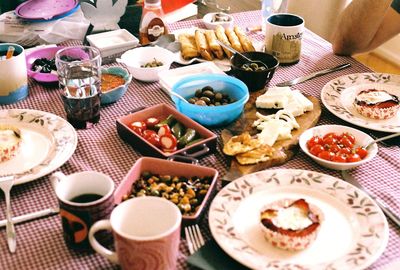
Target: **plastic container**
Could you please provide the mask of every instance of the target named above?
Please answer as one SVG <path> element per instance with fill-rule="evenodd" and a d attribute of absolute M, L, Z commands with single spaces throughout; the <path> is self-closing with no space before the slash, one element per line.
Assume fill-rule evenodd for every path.
<path fill-rule="evenodd" d="M 236 101 L 228 105 L 214 106 L 201 106 L 188 103 L 181 100 L 172 95 L 171 97 L 175 104 L 178 111 L 182 113 L 205 126 L 212 127 L 218 127 L 227 125 L 237 119 L 242 112 L 245 104 L 249 98 L 249 94 L 248 87 L 240 80 L 232 77 L 219 74 L 204 74 L 189 76 L 177 82 L 172 88 L 172 92 L 177 93 L 186 99 L 194 96 L 196 90 L 210 85 L 216 92 L 222 92 L 228 94 L 230 98 L 236 99 Z"/>

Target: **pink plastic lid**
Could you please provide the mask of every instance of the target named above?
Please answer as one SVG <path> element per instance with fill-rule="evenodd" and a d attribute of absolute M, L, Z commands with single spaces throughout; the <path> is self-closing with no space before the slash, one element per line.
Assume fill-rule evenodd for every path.
<path fill-rule="evenodd" d="M 79 4 L 79 0 L 28 0 L 17 7 L 15 11 L 16 15 L 24 19 L 35 20 L 49 20 L 55 17 L 60 16 L 71 11 Z"/>

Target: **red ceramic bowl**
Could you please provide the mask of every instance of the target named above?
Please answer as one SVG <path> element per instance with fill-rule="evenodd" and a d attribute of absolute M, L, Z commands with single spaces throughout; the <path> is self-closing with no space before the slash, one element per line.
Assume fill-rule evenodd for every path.
<path fill-rule="evenodd" d="M 33 64 L 36 59 L 45 58 L 50 60 L 51 59 L 55 58 L 55 56 L 56 52 L 64 48 L 64 47 L 60 46 L 56 46 L 58 47 L 47 47 L 36 49 L 26 54 L 26 58 L 27 70 L 28 76 L 32 78 L 38 82 L 46 84 L 55 83 L 59 82 L 58 81 L 58 77 L 56 74 L 48 73 L 43 73 L 32 71 L 32 66 Z"/>
<path fill-rule="evenodd" d="M 164 104 L 159 104 L 148 108 L 134 112 L 124 116 L 117 120 L 116 124 L 118 133 L 121 138 L 132 146 L 136 150 L 140 151 L 143 155 L 150 156 L 168 158 L 174 156 L 186 156 L 194 158 L 210 153 L 216 149 L 217 135 L 193 120 L 179 112 L 171 106 Z M 173 152 L 165 152 L 153 145 L 129 128 L 130 123 L 137 121 L 144 121 L 148 118 L 152 117 L 156 117 L 160 119 L 164 119 L 172 114 L 174 118 L 186 127 L 194 129 L 202 139 L 196 143 Z"/>
<path fill-rule="evenodd" d="M 218 171 L 212 168 L 195 165 L 186 163 L 178 162 L 155 158 L 147 157 L 142 157 L 137 161 L 122 181 L 114 193 L 115 203 L 118 204 L 122 202 L 124 196 L 130 193 L 132 186 L 140 177 L 143 172 L 147 171 L 153 174 L 177 176 L 190 177 L 196 176 L 200 177 L 211 176 L 212 180 L 209 188 L 206 194 L 194 215 L 187 215 L 183 214 L 182 219 L 184 225 L 196 224 L 202 216 L 206 207 L 209 202 L 211 195 L 215 192 L 218 175 Z"/>

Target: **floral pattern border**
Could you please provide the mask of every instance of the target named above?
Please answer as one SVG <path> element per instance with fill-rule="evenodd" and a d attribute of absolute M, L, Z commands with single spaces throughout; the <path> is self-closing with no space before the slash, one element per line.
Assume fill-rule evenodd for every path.
<path fill-rule="evenodd" d="M 344 90 L 349 87 L 368 83 L 391 84 L 400 85 L 400 75 L 377 73 L 359 73 L 357 74 L 352 74 L 343 76 L 335 79 L 327 83 L 323 88 L 321 92 L 321 98 L 322 102 L 329 111 L 338 117 L 346 121 L 359 126 L 369 128 L 374 130 L 390 132 L 400 132 L 400 125 L 388 125 L 384 122 L 380 123 L 375 123 L 369 122 L 348 111 L 343 105 L 340 99 L 341 93 Z"/>
<path fill-rule="evenodd" d="M 4 110 L 0 111 L 0 121 L 7 122 L 11 124 L 16 122 L 31 125 L 36 125 L 47 130 L 52 134 L 53 146 L 45 160 L 31 169 L 17 175 L 16 176 L 15 184 L 19 184 L 31 181 L 48 174 L 62 165 L 72 156 L 76 148 L 78 138 L 75 129 L 66 121 L 60 117 L 50 113 L 35 110 L 12 109 L 8 110 Z"/>
<path fill-rule="evenodd" d="M 224 187 L 217 195 L 210 206 L 209 223 L 212 235 L 226 252 L 245 265 L 254 269 L 283 269 L 287 270 L 312 269 L 324 270 L 345 269 L 362 269 L 378 258 L 385 248 L 388 240 L 388 225 L 383 213 L 375 203 L 363 192 L 346 182 L 331 176 L 315 172 L 303 170 L 291 170 L 267 170 L 244 176 Z M 302 265 L 290 263 L 286 261 L 273 260 L 255 250 L 244 241 L 235 231 L 233 220 L 233 215 L 243 200 L 260 190 L 284 186 L 296 186 L 307 187 L 322 191 L 347 205 L 351 211 L 355 213 L 360 224 L 358 240 L 347 254 L 337 260 L 315 265 Z"/>

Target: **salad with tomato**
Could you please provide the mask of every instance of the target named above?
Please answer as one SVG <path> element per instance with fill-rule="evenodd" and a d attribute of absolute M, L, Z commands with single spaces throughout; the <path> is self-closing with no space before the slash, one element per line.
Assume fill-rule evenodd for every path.
<path fill-rule="evenodd" d="M 314 136 L 310 138 L 307 142 L 307 147 L 310 153 L 315 156 L 325 160 L 336 162 L 345 163 L 350 163 L 359 161 L 363 159 L 368 155 L 368 151 L 364 147 L 357 146 L 355 138 L 351 133 L 344 133 L 338 134 L 331 132 L 323 136 Z"/>

